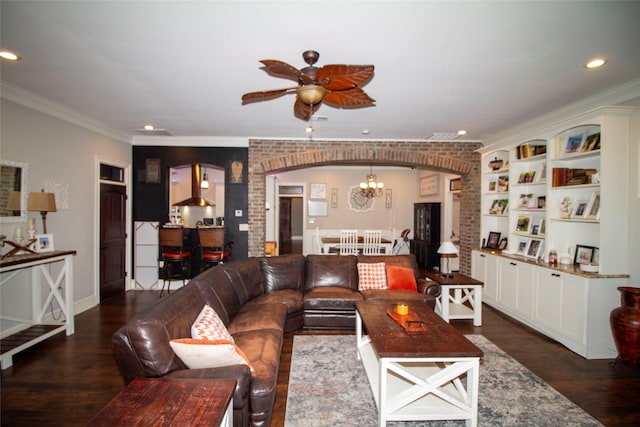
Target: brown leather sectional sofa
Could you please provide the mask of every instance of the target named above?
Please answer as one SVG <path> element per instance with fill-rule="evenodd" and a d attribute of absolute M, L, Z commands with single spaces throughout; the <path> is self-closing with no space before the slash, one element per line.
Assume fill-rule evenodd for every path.
<path fill-rule="evenodd" d="M 425 303 L 433 307 L 440 290 L 438 285 L 418 277 L 418 269 L 413 255 L 382 256 L 286 255 L 285 256 L 252 258 L 226 263 L 210 269 L 193 278 L 188 285 L 169 295 L 133 318 L 113 335 L 113 342 L 116 359 L 126 384 L 138 377 L 196 378 L 232 378 L 238 380 L 234 396 L 234 426 L 269 426 L 275 397 L 281 350 L 284 334 L 301 328 L 340 329 L 355 329 L 354 301 L 364 299 L 383 299 L 395 302 Z M 169 343 L 173 339 L 191 337 L 191 326 L 206 303 L 210 305 L 224 322 L 238 347 L 244 352 L 254 368 L 254 373 L 245 365 L 190 370 L 174 353 Z M 395 290 L 358 291 L 358 262 L 377 262 L 413 268 L 418 285 L 418 292 Z"/>

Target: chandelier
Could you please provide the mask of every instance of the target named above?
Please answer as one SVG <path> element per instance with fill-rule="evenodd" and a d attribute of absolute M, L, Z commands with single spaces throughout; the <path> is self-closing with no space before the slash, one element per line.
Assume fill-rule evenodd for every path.
<path fill-rule="evenodd" d="M 369 198 L 377 197 L 382 196 L 383 192 L 384 182 L 376 182 L 376 175 L 373 175 L 371 165 L 370 167 L 370 174 L 367 175 L 367 182 L 360 182 L 360 191 L 363 196 Z"/>

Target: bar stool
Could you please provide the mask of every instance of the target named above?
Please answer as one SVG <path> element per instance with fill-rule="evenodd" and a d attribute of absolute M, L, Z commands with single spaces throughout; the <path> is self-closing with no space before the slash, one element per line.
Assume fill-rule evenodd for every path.
<path fill-rule="evenodd" d="M 191 252 L 184 248 L 184 236 L 182 228 L 161 228 L 159 231 L 159 241 L 163 264 L 161 268 L 161 274 L 163 281 L 160 297 L 162 297 L 167 280 L 170 282 L 166 292 L 170 293 L 170 284 L 171 280 L 182 280 L 184 286 L 186 280 L 190 279 L 191 268 L 190 264 L 191 260 Z"/>
<path fill-rule="evenodd" d="M 223 263 L 230 255 L 231 243 L 224 244 L 224 228 L 198 228 L 198 234 L 201 253 L 201 272 L 213 266 Z"/>

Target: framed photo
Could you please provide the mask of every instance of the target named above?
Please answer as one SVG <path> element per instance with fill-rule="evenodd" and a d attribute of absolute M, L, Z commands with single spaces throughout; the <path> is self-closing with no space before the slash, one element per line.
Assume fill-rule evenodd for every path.
<path fill-rule="evenodd" d="M 528 239 L 526 240 L 522 240 L 518 242 L 518 245 L 516 249 L 516 254 L 523 255 L 527 254 L 526 253 L 526 250 L 528 246 L 529 242 Z"/>
<path fill-rule="evenodd" d="M 432 176 L 425 177 L 420 179 L 420 196 L 429 196 L 438 194 L 438 181 L 439 175 L 430 175 Z"/>
<path fill-rule="evenodd" d="M 531 225 L 531 216 L 527 215 L 521 215 L 517 217 L 516 230 L 518 232 L 524 233 L 528 233 Z"/>
<path fill-rule="evenodd" d="M 579 151 L 583 143 L 584 138 L 584 134 L 580 133 L 582 134 L 577 134 L 568 136 L 565 147 L 564 152 L 565 155 L 575 153 Z"/>
<path fill-rule="evenodd" d="M 520 194 L 519 198 L 518 207 L 520 209 L 527 209 L 530 205 L 531 201 L 533 197 L 533 194 L 529 193 L 530 194 Z"/>
<path fill-rule="evenodd" d="M 525 257 L 536 259 L 540 257 L 542 253 L 542 250 L 544 242 L 543 239 L 533 238 L 530 239 L 526 248 Z"/>
<path fill-rule="evenodd" d="M 499 246 L 498 244 L 498 249 L 501 250 L 501 251 L 506 249 L 508 244 L 508 240 L 507 237 L 503 237 L 500 241 Z"/>
<path fill-rule="evenodd" d="M 571 218 L 585 218 L 585 216 L 587 212 L 587 207 L 589 203 L 589 201 L 584 200 L 581 200 L 577 201 L 576 206 L 571 216 Z"/>
<path fill-rule="evenodd" d="M 51 252 L 55 250 L 54 246 L 53 235 L 51 234 L 38 234 L 35 236 L 36 240 L 34 250 L 39 253 L 47 252 Z"/>
<path fill-rule="evenodd" d="M 599 132 L 587 136 L 584 142 L 581 147 L 581 152 L 587 152 L 600 149 L 600 134 Z"/>
<path fill-rule="evenodd" d="M 497 192 L 497 188 L 498 182 L 495 180 L 489 180 L 487 184 L 487 192 L 489 193 L 493 193 Z"/>
<path fill-rule="evenodd" d="M 575 253 L 574 264 L 587 264 L 593 262 L 594 257 L 598 248 L 590 246 L 576 245 L 576 249 Z M 599 258 L 599 252 L 598 255 Z"/>
<path fill-rule="evenodd" d="M 328 216 L 327 202 L 326 200 L 320 201 L 308 200 L 308 216 Z"/>
<path fill-rule="evenodd" d="M 530 234 L 534 235 L 538 235 L 539 233 L 539 225 L 537 224 L 533 224 L 531 228 L 531 232 Z"/>
<path fill-rule="evenodd" d="M 499 245 L 501 233 L 499 232 L 489 232 L 489 236 L 487 240 L 487 245 L 486 247 L 490 249 L 497 249 Z"/>
<path fill-rule="evenodd" d="M 503 176 L 499 176 L 498 181 L 498 185 L 497 192 L 507 192 L 509 188 L 509 178 L 508 174 Z"/>
<path fill-rule="evenodd" d="M 310 196 L 308 196 L 312 199 L 326 199 L 327 197 L 326 188 L 326 184 L 324 183 L 311 183 L 310 186 Z"/>
<path fill-rule="evenodd" d="M 161 178 L 160 165 L 160 159 L 145 159 L 145 183 L 160 183 Z"/>
<path fill-rule="evenodd" d="M 538 235 L 545 235 L 546 231 L 546 220 L 543 218 L 541 218 L 539 224 Z"/>
<path fill-rule="evenodd" d="M 542 163 L 537 172 L 537 174 L 536 183 L 542 183 L 546 182 L 546 163 Z"/>
<path fill-rule="evenodd" d="M 584 217 L 587 219 L 592 219 L 597 220 L 600 216 L 600 193 L 593 193 L 586 208 Z"/>
<path fill-rule="evenodd" d="M 461 179 L 459 178 L 455 179 L 450 180 L 450 191 L 452 192 L 461 190 Z"/>
<path fill-rule="evenodd" d="M 537 198 L 537 208 L 540 209 L 545 209 L 546 207 L 546 196 L 540 196 L 538 197 Z"/>

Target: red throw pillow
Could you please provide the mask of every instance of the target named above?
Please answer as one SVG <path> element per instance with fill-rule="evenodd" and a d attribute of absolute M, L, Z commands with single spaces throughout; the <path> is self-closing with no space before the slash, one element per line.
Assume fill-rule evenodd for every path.
<path fill-rule="evenodd" d="M 386 269 L 388 290 L 407 290 L 417 292 L 417 286 L 413 268 L 386 265 Z"/>

